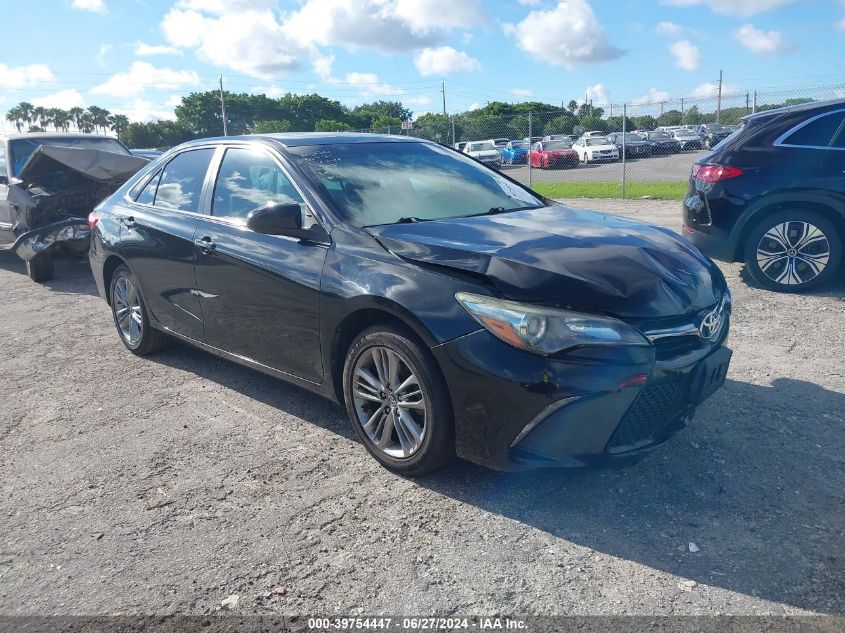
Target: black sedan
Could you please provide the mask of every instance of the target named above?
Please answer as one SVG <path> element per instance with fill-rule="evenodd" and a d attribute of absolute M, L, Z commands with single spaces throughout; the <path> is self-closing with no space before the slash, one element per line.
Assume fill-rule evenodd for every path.
<path fill-rule="evenodd" d="M 667 132 L 657 131 L 650 131 L 642 133 L 642 137 L 651 147 L 652 155 L 659 155 L 674 154 L 681 151 L 681 146 L 680 142 Z"/>
<path fill-rule="evenodd" d="M 623 147 L 626 158 L 635 158 L 648 157 L 652 155 L 652 145 L 637 134 L 630 132 L 624 133 L 612 133 L 607 136 L 608 140 L 617 147 L 621 157 L 623 153 Z"/>
<path fill-rule="evenodd" d="M 671 232 L 626 220 L 560 206 L 450 148 L 407 137 L 352 134 L 287 134 L 195 141 L 173 149 L 142 171 L 93 212 L 90 260 L 100 292 L 109 304 L 121 342 L 135 355 L 153 354 L 172 337 L 344 403 L 354 428 L 369 452 L 386 467 L 407 475 L 422 475 L 446 464 L 455 455 L 495 468 L 512 469 L 541 466 L 578 466 L 636 459 L 688 423 L 698 405 L 723 383 L 731 352 L 725 347 L 731 303 L 723 275 L 699 250 Z"/>

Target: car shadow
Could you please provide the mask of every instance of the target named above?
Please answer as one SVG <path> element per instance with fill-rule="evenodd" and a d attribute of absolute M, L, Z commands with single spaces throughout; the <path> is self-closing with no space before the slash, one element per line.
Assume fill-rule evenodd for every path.
<path fill-rule="evenodd" d="M 828 296 L 841 299 L 845 299 L 845 268 L 841 273 L 836 277 L 822 286 L 814 290 L 803 292 L 799 294 L 814 296 Z M 743 264 L 739 273 L 740 278 L 747 286 L 764 291 L 768 291 L 768 289 L 764 288 L 752 277 L 746 265 Z"/>
<path fill-rule="evenodd" d="M 497 472 L 463 462 L 414 483 L 432 491 L 493 514 L 509 518 L 563 540 L 697 582 L 801 608 L 826 613 L 842 613 L 845 609 L 845 496 L 842 457 L 845 453 L 845 395 L 802 380 L 776 379 L 769 387 L 731 380 L 701 408 L 691 427 L 637 464 L 620 470 Z M 173 349 L 150 358 L 158 362 L 188 371 L 357 442 L 343 408 L 302 389 L 178 343 Z"/>
<path fill-rule="evenodd" d="M 90 265 L 86 255 L 77 256 L 63 255 L 55 259 L 55 274 L 53 279 L 43 282 L 37 284 L 57 292 L 63 293 L 84 294 L 98 296 L 98 292 L 92 275 Z M 12 252 L 9 247 L 0 248 L 0 269 L 18 274 L 28 279 L 25 262 Z"/>

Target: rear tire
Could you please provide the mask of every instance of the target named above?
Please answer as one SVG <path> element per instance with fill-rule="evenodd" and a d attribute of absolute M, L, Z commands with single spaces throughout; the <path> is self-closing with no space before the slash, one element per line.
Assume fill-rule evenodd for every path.
<path fill-rule="evenodd" d="M 44 253 L 35 256 L 30 260 L 26 262 L 26 267 L 27 273 L 31 280 L 38 283 L 48 281 L 54 277 L 54 260 L 52 255 L 48 253 Z"/>
<path fill-rule="evenodd" d="M 758 284 L 770 290 L 791 293 L 804 292 L 825 284 L 835 276 L 841 265 L 843 249 L 842 238 L 834 224 L 821 214 L 815 211 L 800 208 L 772 213 L 756 224 L 749 234 L 745 244 L 744 259 L 747 270 Z"/>
<path fill-rule="evenodd" d="M 109 293 L 111 308 L 115 325 L 121 340 L 127 349 L 137 356 L 146 356 L 157 352 L 165 348 L 169 342 L 167 335 L 153 327 L 136 279 L 126 265 L 120 265 L 114 271 L 110 285 Z"/>
<path fill-rule="evenodd" d="M 347 353 L 343 373 L 343 389 L 346 408 L 354 430 L 370 454 L 387 469 L 401 475 L 415 477 L 429 474 L 449 464 L 455 456 L 452 412 L 447 386 L 431 353 L 413 335 L 401 328 L 389 325 L 368 328 L 354 340 Z"/>

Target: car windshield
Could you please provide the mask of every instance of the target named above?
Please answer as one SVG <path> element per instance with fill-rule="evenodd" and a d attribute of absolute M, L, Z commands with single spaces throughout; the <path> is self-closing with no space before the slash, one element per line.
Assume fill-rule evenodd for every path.
<path fill-rule="evenodd" d="M 12 170 L 12 175 L 17 176 L 20 170 L 34 151 L 41 145 L 45 145 L 86 149 L 92 149 L 127 155 L 129 152 L 123 145 L 113 138 L 93 136 L 89 138 L 40 137 L 29 139 L 17 139 L 10 141 L 10 147 Z"/>
<path fill-rule="evenodd" d="M 545 206 L 542 200 L 519 185 L 465 157 L 434 144 L 409 142 L 377 142 L 373 143 L 347 143 L 290 147 L 287 151 L 314 183 L 321 188 L 348 222 L 356 226 L 363 226 L 395 223 L 404 218 L 419 220 L 435 220 L 449 217 L 481 215 L 493 209 L 505 211 L 520 208 Z"/>
<path fill-rule="evenodd" d="M 678 130 L 674 132 L 676 136 L 688 137 L 692 137 L 697 135 L 693 132 L 688 130 Z"/>
<path fill-rule="evenodd" d="M 649 139 L 655 139 L 659 140 L 664 139 L 671 139 L 670 135 L 664 132 L 651 132 L 648 136 Z"/>
<path fill-rule="evenodd" d="M 608 143 L 607 139 L 603 137 L 593 137 L 591 138 L 585 138 L 585 142 L 587 146 L 592 146 L 607 145 Z"/>
<path fill-rule="evenodd" d="M 637 134 L 631 133 L 625 133 L 624 138 L 626 143 L 635 142 L 641 143 L 642 139 Z M 621 143 L 624 135 L 620 134 L 616 137 L 616 141 Z"/>
<path fill-rule="evenodd" d="M 572 147 L 572 143 L 564 141 L 550 141 L 543 144 L 543 148 L 547 150 L 564 149 L 568 149 Z"/>
<path fill-rule="evenodd" d="M 527 148 L 527 144 L 524 142 L 512 142 L 511 144 L 512 148 L 517 149 L 522 149 Z"/>
<path fill-rule="evenodd" d="M 469 147 L 469 151 L 486 151 L 493 150 L 497 149 L 493 142 L 482 142 L 480 143 L 472 143 Z"/>

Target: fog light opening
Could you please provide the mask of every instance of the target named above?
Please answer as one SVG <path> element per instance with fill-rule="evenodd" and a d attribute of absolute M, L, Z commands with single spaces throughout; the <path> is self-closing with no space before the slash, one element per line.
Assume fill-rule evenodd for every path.
<path fill-rule="evenodd" d="M 619 383 L 619 390 L 642 385 L 648 381 L 649 375 L 647 374 L 638 374 L 625 379 Z"/>

